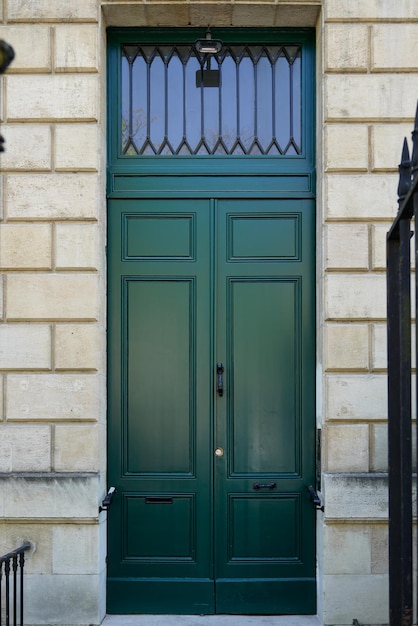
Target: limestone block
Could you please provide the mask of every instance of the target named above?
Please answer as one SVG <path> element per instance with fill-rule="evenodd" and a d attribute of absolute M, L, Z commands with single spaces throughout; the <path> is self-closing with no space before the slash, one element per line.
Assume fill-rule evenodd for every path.
<path fill-rule="evenodd" d="M 326 443 L 327 441 L 326 454 L 327 459 L 326 466 L 328 472 L 365 472 L 369 471 L 369 426 L 366 424 L 358 424 L 342 425 L 335 424 L 326 426 Z"/>
<path fill-rule="evenodd" d="M 56 472 L 75 471 L 98 471 L 99 463 L 99 425 L 56 425 L 55 430 L 54 453 L 54 468 Z"/>
<path fill-rule="evenodd" d="M 3 285 L 4 281 L 3 280 L 4 277 L 0 275 L 0 320 L 4 319 L 3 318 L 3 311 L 4 313 L 3 304 L 3 296 L 4 292 Z"/>
<path fill-rule="evenodd" d="M 353 320 L 372 319 L 386 319 L 386 277 L 382 274 L 341 274 L 333 273 L 325 276 L 325 313 L 327 319 Z"/>
<path fill-rule="evenodd" d="M 371 545 L 372 550 L 371 551 L 372 558 L 371 569 L 372 574 L 388 574 L 388 529 L 387 525 L 377 525 L 372 527 L 371 532 L 371 536 L 372 540 Z"/>
<path fill-rule="evenodd" d="M 24 180 L 20 174 L 11 174 L 7 176 L 6 191 L 6 202 L 8 218 L 14 220 L 36 220 L 57 219 L 61 220 L 70 219 L 96 219 L 100 195 L 98 187 L 97 175 L 93 174 L 42 174 L 34 175 L 26 174 Z"/>
<path fill-rule="evenodd" d="M 55 126 L 55 171 L 98 171 L 99 167 L 99 126 L 90 124 L 67 124 Z"/>
<path fill-rule="evenodd" d="M 98 226 L 90 224 L 56 224 L 56 269 L 62 270 L 69 269 L 98 269 L 99 262 L 98 253 Z"/>
<path fill-rule="evenodd" d="M 372 269 L 386 269 L 386 236 L 388 231 L 390 227 L 390 224 L 379 224 L 377 225 L 373 225 L 371 233 L 372 237 Z"/>
<path fill-rule="evenodd" d="M 276 8 L 274 4 L 270 5 L 265 4 L 261 6 L 257 4 L 241 4 L 237 1 L 233 6 L 233 16 L 232 18 L 234 26 L 265 26 L 266 23 L 274 24 L 275 18 L 275 10 Z"/>
<path fill-rule="evenodd" d="M 187 4 L 179 3 L 169 2 L 161 2 L 157 3 L 149 2 L 145 4 L 145 17 L 147 26 L 171 26 L 174 24 L 177 26 L 187 26 L 189 23 L 189 13 Z"/>
<path fill-rule="evenodd" d="M 406 119 L 413 117 L 416 107 L 416 94 L 418 90 L 418 74 L 410 73 L 408 77 L 409 90 L 404 90 L 405 78 L 402 74 L 330 74 L 325 77 L 325 97 L 324 102 L 326 119 L 341 120 L 369 120 L 373 121 L 381 119 L 393 120 Z"/>
<path fill-rule="evenodd" d="M 317 1 L 315 4 L 305 4 L 301 2 L 299 7 L 296 3 L 288 4 L 278 2 L 276 5 L 276 12 L 274 25 L 280 27 L 284 25 L 287 27 L 316 27 L 320 13 L 320 5 Z M 265 21 L 263 26 L 269 26 L 268 22 Z"/>
<path fill-rule="evenodd" d="M 371 428 L 371 470 L 375 472 L 388 472 L 388 447 L 387 424 L 374 424 Z"/>
<path fill-rule="evenodd" d="M 46 575 L 42 576 L 28 575 L 25 581 L 25 620 L 26 624 L 47 625 L 96 625 L 100 625 L 105 615 L 101 613 L 100 597 L 102 580 L 101 575 Z"/>
<path fill-rule="evenodd" d="M 393 124 L 376 124 L 372 126 L 371 138 L 372 152 L 372 168 L 374 171 L 385 170 L 393 170 L 397 172 L 398 164 L 400 163 L 404 137 L 410 137 L 411 130 L 413 125 L 409 123 L 408 124 L 397 123 Z"/>
<path fill-rule="evenodd" d="M 361 624 L 389 624 L 388 593 L 389 586 L 387 575 L 333 575 L 323 576 L 323 624 L 352 624 L 354 614 Z"/>
<path fill-rule="evenodd" d="M 388 0 L 384 2 L 380 0 L 369 0 L 365 3 L 364 0 L 330 0 L 325 3 L 325 15 L 326 19 L 351 19 L 355 20 L 386 19 L 409 19 L 418 17 L 418 8 L 415 0 Z"/>
<path fill-rule="evenodd" d="M 3 396 L 3 387 L 4 379 L 3 375 L 0 374 L 0 420 L 3 420 L 4 416 L 3 405 L 4 407 Z"/>
<path fill-rule="evenodd" d="M 353 519 L 380 519 L 387 521 L 388 511 L 388 477 L 380 474 L 325 474 L 323 476 L 323 492 L 325 496 L 325 512 L 326 518 L 345 520 Z"/>
<path fill-rule="evenodd" d="M 45 125 L 31 125 L 4 125 L 2 129 L 3 136 L 7 138 L 7 148 L 2 157 L 1 164 L 3 171 L 35 170 L 42 171 L 47 171 L 51 169 L 51 131 L 49 126 Z"/>
<path fill-rule="evenodd" d="M 350 375 L 328 375 L 325 382 L 326 392 L 325 406 L 328 419 L 353 420 L 379 420 L 386 419 L 387 415 L 387 380 L 385 376 L 381 375 Z"/>
<path fill-rule="evenodd" d="M 50 427 L 45 425 L 35 425 L 31 426 L 15 425 L 0 425 L 0 472 L 35 472 L 50 471 L 51 467 L 51 438 Z"/>
<path fill-rule="evenodd" d="M 368 127 L 363 124 L 333 124 L 325 126 L 325 146 L 324 150 L 325 160 L 325 169 L 328 171 L 336 170 L 367 171 L 368 167 Z"/>
<path fill-rule="evenodd" d="M 367 71 L 368 67 L 369 48 L 368 41 L 368 25 L 357 25 L 352 24 L 327 24 L 325 27 L 325 35 L 324 39 L 325 47 L 325 70 L 353 71 Z"/>
<path fill-rule="evenodd" d="M 0 269 L 40 269 L 47 270 L 52 268 L 52 230 L 50 225 L 44 224 L 0 224 Z"/>
<path fill-rule="evenodd" d="M 129 24 L 146 25 L 145 7 L 145 3 L 137 4 L 130 4 L 115 2 L 114 4 L 107 3 L 102 5 L 103 16 L 107 27 L 120 27 Z M 207 26 L 207 20 L 204 25 Z M 213 14 L 213 9 L 211 13 Z"/>
<path fill-rule="evenodd" d="M 387 368 L 387 328 L 386 324 L 372 324 L 372 369 L 375 371 L 385 371 Z"/>
<path fill-rule="evenodd" d="M 32 574 L 48 574 L 52 572 L 52 526 L 47 524 L 29 524 L 12 522 L 13 524 L 5 523 L 0 523 L 0 554 L 4 554 L 11 550 L 19 547 L 25 543 L 31 543 L 31 549 L 25 553 L 25 563 L 24 568 L 25 576 Z"/>
<path fill-rule="evenodd" d="M 51 331 L 50 326 L 42 325 L 2 324 L 0 327 L 0 369 L 9 370 L 33 369 L 40 370 L 51 370 Z"/>
<path fill-rule="evenodd" d="M 0 511 L 3 517 L 11 519 L 17 518 L 48 519 L 98 518 L 98 476 L 94 474 L 75 475 L 57 474 L 38 474 L 16 475 L 12 476 L 0 474 Z"/>
<path fill-rule="evenodd" d="M 98 117 L 98 80 L 96 75 L 86 74 L 53 74 L 49 75 L 7 75 L 7 106 L 6 106 L 8 121 L 30 121 L 34 120 L 55 121 L 96 121 Z"/>
<path fill-rule="evenodd" d="M 338 224 L 334 223 L 325 225 L 324 235 L 325 247 L 325 267 L 328 269 L 360 269 L 367 270 L 369 265 L 369 257 L 368 228 L 367 224 L 357 224 L 353 223 L 345 224 Z"/>
<path fill-rule="evenodd" d="M 349 174 L 345 175 L 339 174 L 330 174 L 325 177 L 326 191 L 326 216 L 331 219 L 385 219 L 392 220 L 396 216 L 397 208 L 397 191 L 398 179 L 396 175 L 365 174 L 361 175 Z"/>
<path fill-rule="evenodd" d="M 365 525 L 345 525 L 326 525 L 324 529 L 324 546 L 323 553 L 324 557 L 323 572 L 325 575 L 358 574 L 371 574 L 372 532 L 371 528 Z"/>
<path fill-rule="evenodd" d="M 371 471 L 380 472 L 388 472 L 388 433 L 387 424 L 376 424 L 372 425 L 371 436 Z M 412 460 L 414 467 L 416 463 L 416 425 L 414 421 L 412 424 Z"/>
<path fill-rule="evenodd" d="M 79 369 L 98 370 L 100 365 L 100 328 L 96 325 L 57 325 L 55 332 L 55 366 L 57 370 Z"/>
<path fill-rule="evenodd" d="M 77 574 L 81 575 L 90 574 L 98 574 L 100 570 L 99 567 L 100 532 L 99 525 L 70 525 L 66 524 L 57 526 L 53 528 L 53 560 L 52 562 L 54 574 Z"/>
<path fill-rule="evenodd" d="M 9 25 L 0 27 L 0 39 L 6 40 L 13 48 L 15 52 L 15 57 L 7 72 L 11 73 L 28 72 L 34 73 L 51 71 L 51 32 L 49 26 L 41 25 L 35 25 L 31 23 L 23 26 L 13 26 Z"/>
<path fill-rule="evenodd" d="M 99 377 L 94 375 L 70 375 L 66 374 L 16 375 L 7 376 L 6 420 L 97 420 L 100 412 Z"/>
<path fill-rule="evenodd" d="M 65 72 L 98 71 L 98 26 L 90 24 L 63 24 L 55 26 L 55 70 Z"/>
<path fill-rule="evenodd" d="M 5 0 L 7 8 L 7 17 L 9 22 L 40 21 L 97 21 L 98 17 L 98 5 L 97 0 L 74 0 L 70 3 L 66 0 L 36 0 L 36 2 L 27 2 L 27 0 Z"/>
<path fill-rule="evenodd" d="M 192 26 L 200 26 L 203 28 L 212 21 L 214 10 L 213 5 L 203 2 L 194 2 L 190 4 L 190 22 Z M 219 4 L 216 8 L 216 23 L 217 27 L 225 26 L 229 26 L 233 23 L 232 16 L 232 4 Z"/>
<path fill-rule="evenodd" d="M 34 320 L 93 321 L 97 320 L 99 315 L 98 296 L 98 276 L 89 274 L 10 274 L 7 280 L 7 320 Z"/>
<path fill-rule="evenodd" d="M 337 324 L 333 325 L 327 324 L 324 328 L 324 366 L 327 371 L 338 370 L 362 370 L 367 371 L 369 363 L 368 336 L 368 326 L 364 324 Z"/>
<path fill-rule="evenodd" d="M 418 68 L 418 24 L 395 23 L 391 24 L 376 24 L 372 26 L 371 45 L 371 67 L 372 71 L 404 70 L 416 71 Z"/>

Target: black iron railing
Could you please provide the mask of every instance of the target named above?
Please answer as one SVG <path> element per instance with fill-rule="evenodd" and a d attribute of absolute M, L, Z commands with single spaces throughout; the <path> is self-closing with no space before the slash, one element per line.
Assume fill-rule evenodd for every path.
<path fill-rule="evenodd" d="M 412 537 L 413 519 L 412 488 L 413 477 L 412 454 L 412 393 L 411 324 L 413 316 L 411 312 L 411 239 L 413 232 L 418 233 L 418 106 L 412 134 L 413 149 L 411 159 L 407 143 L 405 138 L 399 170 L 399 211 L 387 235 L 387 305 L 388 327 L 388 427 L 389 493 L 389 609 L 391 626 L 413 626 L 413 546 Z M 416 260 L 418 252 L 418 236 L 414 237 Z M 417 300 L 413 306 L 417 311 Z M 415 280 L 417 288 L 417 274 Z"/>
<path fill-rule="evenodd" d="M 19 548 L 0 557 L 0 622 L 6 626 L 23 626 L 24 622 L 24 573 L 25 551 L 30 550 L 31 544 L 24 544 Z"/>

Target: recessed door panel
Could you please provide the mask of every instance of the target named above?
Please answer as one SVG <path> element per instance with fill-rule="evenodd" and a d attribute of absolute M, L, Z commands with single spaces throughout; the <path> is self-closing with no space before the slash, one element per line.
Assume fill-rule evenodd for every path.
<path fill-rule="evenodd" d="M 164 277 L 147 278 L 126 279 L 125 288 L 127 304 L 127 318 L 125 343 L 127 351 L 125 435 L 126 454 L 126 473 L 131 474 L 194 474 L 195 379 L 194 374 L 196 365 L 195 324 L 195 287 L 193 279 L 168 279 Z"/>

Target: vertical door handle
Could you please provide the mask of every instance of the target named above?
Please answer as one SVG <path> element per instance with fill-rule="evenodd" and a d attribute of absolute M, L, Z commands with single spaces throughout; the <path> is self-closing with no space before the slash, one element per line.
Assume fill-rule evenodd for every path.
<path fill-rule="evenodd" d="M 223 378 L 224 368 L 222 364 L 223 363 L 217 363 L 216 369 L 217 377 L 217 392 L 219 396 L 223 396 L 223 390 L 224 392 L 223 385 Z"/>

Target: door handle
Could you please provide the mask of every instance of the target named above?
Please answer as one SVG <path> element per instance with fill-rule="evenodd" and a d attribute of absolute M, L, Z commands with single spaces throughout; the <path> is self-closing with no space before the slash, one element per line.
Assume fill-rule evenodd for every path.
<path fill-rule="evenodd" d="M 217 377 L 217 392 L 220 397 L 224 396 L 223 395 L 224 388 L 223 387 L 223 378 L 224 368 L 222 364 L 223 363 L 217 363 L 216 369 Z"/>

